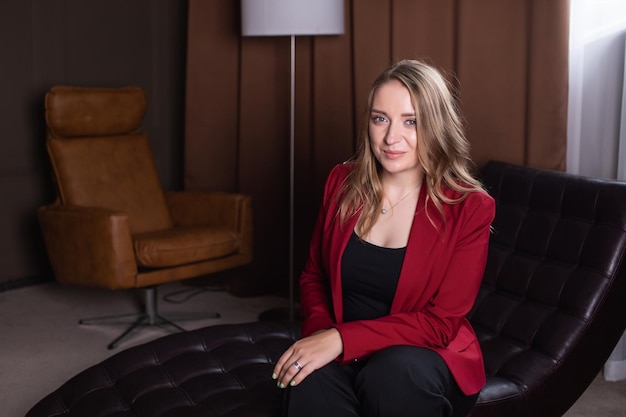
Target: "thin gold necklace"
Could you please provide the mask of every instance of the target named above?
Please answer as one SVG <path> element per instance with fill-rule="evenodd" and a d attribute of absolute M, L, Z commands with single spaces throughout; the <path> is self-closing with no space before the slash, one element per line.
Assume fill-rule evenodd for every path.
<path fill-rule="evenodd" d="M 381 214 L 385 215 L 386 214 L 391 210 L 394 208 L 403 201 L 420 186 L 418 185 L 412 189 L 399 200 L 394 204 L 392 205 L 387 209 L 383 207 L 381 210 Z"/>

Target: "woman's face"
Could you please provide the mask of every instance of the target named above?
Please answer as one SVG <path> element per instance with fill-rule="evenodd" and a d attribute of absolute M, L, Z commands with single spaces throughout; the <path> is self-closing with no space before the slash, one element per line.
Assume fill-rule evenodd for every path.
<path fill-rule="evenodd" d="M 416 114 L 407 88 L 397 80 L 390 80 L 377 89 L 373 98 L 369 124 L 369 132 L 371 147 L 375 156 L 386 173 L 393 174 L 411 172 L 416 172 L 420 169 L 417 150 L 418 142 L 416 123 Z"/>

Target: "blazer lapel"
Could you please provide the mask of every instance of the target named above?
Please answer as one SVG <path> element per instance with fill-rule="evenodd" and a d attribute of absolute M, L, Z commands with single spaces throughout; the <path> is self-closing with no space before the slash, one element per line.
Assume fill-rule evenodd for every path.
<path fill-rule="evenodd" d="M 343 323 L 343 298 L 342 289 L 341 270 L 342 256 L 348 243 L 360 214 L 360 210 L 356 215 L 352 216 L 343 226 L 339 225 L 338 217 L 334 216 L 332 227 L 327 228 L 327 232 L 331 235 L 331 239 L 329 251 L 330 255 L 329 264 L 329 268 L 334 268 L 333 272 L 329 270 L 331 290 L 333 298 L 333 303 L 335 318 L 338 323 Z"/>
<path fill-rule="evenodd" d="M 414 308 L 416 301 L 420 305 L 424 305 L 430 297 L 429 286 L 426 282 L 431 276 L 430 272 L 437 252 L 436 247 L 438 240 L 443 237 L 443 225 L 438 211 L 433 205 L 429 203 L 429 213 L 437 228 L 430 221 L 425 212 L 426 190 L 425 182 L 421 188 L 415 215 L 409 236 L 404 259 L 395 295 L 392 304 L 391 313 L 410 310 Z"/>

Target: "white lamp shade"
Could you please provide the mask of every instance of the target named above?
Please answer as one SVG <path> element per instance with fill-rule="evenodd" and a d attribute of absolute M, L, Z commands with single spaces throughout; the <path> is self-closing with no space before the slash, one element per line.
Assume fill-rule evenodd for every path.
<path fill-rule="evenodd" d="M 241 0 L 242 36 L 280 36 L 303 35 L 335 35 L 344 33 L 344 0 Z"/>

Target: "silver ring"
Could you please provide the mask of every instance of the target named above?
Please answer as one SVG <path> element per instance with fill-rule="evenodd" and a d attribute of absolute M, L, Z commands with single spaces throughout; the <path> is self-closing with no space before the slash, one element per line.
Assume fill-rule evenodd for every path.
<path fill-rule="evenodd" d="M 303 367 L 298 361 L 295 361 L 293 364 L 294 368 L 295 366 L 297 370 L 298 369 L 299 372 Z"/>

